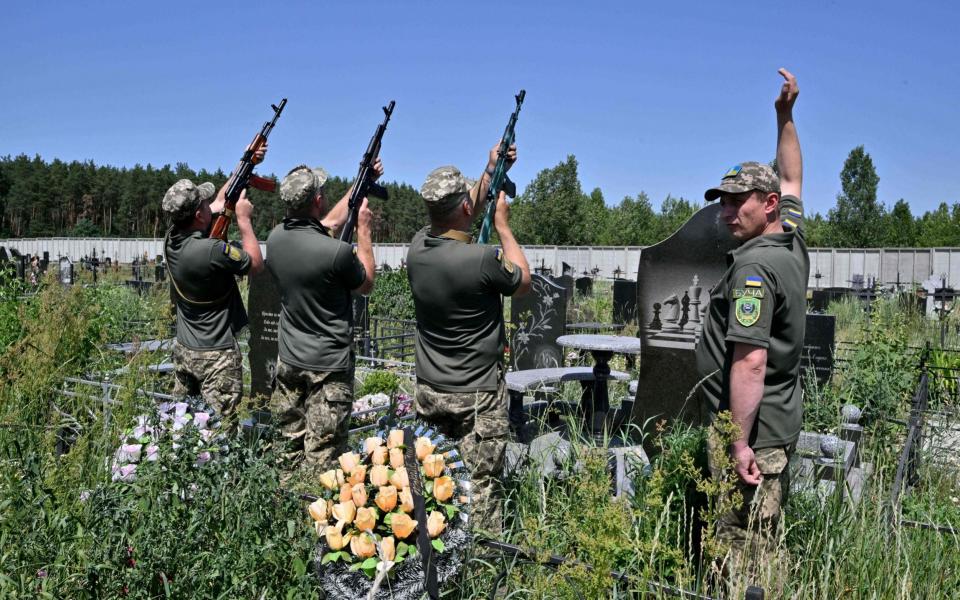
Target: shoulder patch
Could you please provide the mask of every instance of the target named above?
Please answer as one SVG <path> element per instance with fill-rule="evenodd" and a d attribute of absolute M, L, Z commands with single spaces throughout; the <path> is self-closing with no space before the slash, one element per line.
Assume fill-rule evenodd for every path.
<path fill-rule="evenodd" d="M 758 288 L 762 287 L 762 279 L 757 276 L 747 276 L 746 279 L 745 284 L 747 288 Z"/>
<path fill-rule="evenodd" d="M 225 256 L 231 260 L 235 262 L 241 261 L 241 255 L 240 250 L 235 247 L 227 242 L 222 242 L 222 250 Z"/>
<path fill-rule="evenodd" d="M 495 248 L 495 255 L 497 260 L 502 263 L 505 270 L 509 273 L 513 273 L 515 268 L 514 264 L 507 258 L 505 256 L 501 248 Z"/>
<path fill-rule="evenodd" d="M 761 301 L 757 298 L 744 296 L 737 299 L 735 306 L 735 315 L 738 322 L 745 327 L 749 327 L 756 323 L 759 319 L 761 307 Z"/>
<path fill-rule="evenodd" d="M 760 288 L 738 288 L 733 290 L 733 298 L 736 299 L 746 297 L 762 299 L 764 296 L 764 291 Z"/>

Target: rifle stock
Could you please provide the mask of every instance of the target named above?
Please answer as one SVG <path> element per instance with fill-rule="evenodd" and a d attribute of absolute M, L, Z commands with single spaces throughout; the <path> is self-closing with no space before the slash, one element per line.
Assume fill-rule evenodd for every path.
<path fill-rule="evenodd" d="M 256 157 L 256 153 L 261 150 L 275 125 L 287 102 L 287 98 L 283 98 L 279 105 L 270 105 L 274 112 L 272 120 L 265 123 L 260 131 L 256 135 L 233 172 L 227 186 L 224 205 L 222 213 L 218 215 L 211 228 L 210 237 L 226 241 L 228 231 L 238 201 L 242 192 L 248 187 L 253 187 L 262 191 L 273 192 L 277 190 L 277 182 L 270 178 L 259 177 L 253 174 L 253 169 L 260 162 Z"/>
<path fill-rule="evenodd" d="M 486 196 L 487 207 L 478 237 L 477 243 L 486 244 L 489 240 L 491 233 L 496 206 L 501 190 L 512 198 L 516 197 L 516 185 L 507 177 L 507 152 L 515 140 L 515 127 L 521 107 L 525 97 L 525 90 L 521 89 L 515 97 L 516 107 L 510 118 L 503 134 L 498 152 L 498 158 Z"/>

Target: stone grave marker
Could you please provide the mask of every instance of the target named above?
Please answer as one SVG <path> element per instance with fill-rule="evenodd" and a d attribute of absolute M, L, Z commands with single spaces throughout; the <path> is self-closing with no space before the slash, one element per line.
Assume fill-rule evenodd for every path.
<path fill-rule="evenodd" d="M 263 269 L 259 273 L 250 275 L 248 301 L 248 310 L 250 333 L 248 356 L 251 374 L 251 396 L 261 395 L 269 398 L 272 392 L 278 353 L 278 332 L 281 306 L 280 301 L 280 291 L 268 269 Z"/>
<path fill-rule="evenodd" d="M 567 274 L 552 278 L 554 283 L 559 286 L 564 288 L 566 291 L 566 296 L 568 300 L 574 298 L 575 283 L 573 277 Z"/>
<path fill-rule="evenodd" d="M 0 262 L 6 263 L 9 259 L 8 253 L 7 252 L 6 247 L 0 246 Z"/>
<path fill-rule="evenodd" d="M 578 295 L 587 296 L 592 295 L 593 279 L 588 276 L 583 276 L 575 280 L 575 287 Z"/>
<path fill-rule="evenodd" d="M 354 340 L 358 341 L 359 351 L 362 356 L 370 356 L 371 351 L 370 342 L 370 325 L 369 296 L 365 296 L 353 293 L 351 294 L 353 315 L 353 336 Z"/>
<path fill-rule="evenodd" d="M 702 324 L 709 300 L 709 291 L 722 277 L 727 268 L 726 253 L 739 245 L 719 221 L 720 203 L 711 203 L 697 212 L 678 230 L 665 240 L 641 250 L 637 281 L 637 317 L 643 348 L 639 360 L 640 369 L 632 422 L 641 425 L 661 419 L 680 419 L 693 425 L 703 422 L 699 398 L 692 393 L 699 380 L 694 351 L 702 332 Z"/>
<path fill-rule="evenodd" d="M 824 290 L 818 290 L 820 289 L 811 291 L 811 299 L 809 305 L 809 311 L 817 313 L 822 313 L 826 311 L 829 303 L 829 294 Z"/>
<path fill-rule="evenodd" d="M 46 273 L 48 267 L 50 262 L 49 251 L 44 251 L 42 254 L 42 259 L 40 262 L 40 268 L 41 272 Z"/>
<path fill-rule="evenodd" d="M 613 283 L 613 322 L 627 324 L 636 322 L 637 316 L 637 281 L 622 279 L 616 279 Z"/>
<path fill-rule="evenodd" d="M 807 373 L 811 371 L 815 377 L 819 386 L 825 385 L 832 374 L 834 356 L 836 317 L 832 315 L 817 314 L 807 313 L 803 351 L 801 361 L 801 382 L 805 383 L 807 379 Z"/>
<path fill-rule="evenodd" d="M 74 266 L 68 257 L 62 257 L 59 262 L 59 280 L 62 285 L 72 285 L 74 281 Z"/>
<path fill-rule="evenodd" d="M 565 333 L 566 310 L 569 296 L 565 288 L 540 275 L 534 274 L 531 277 L 531 291 L 524 296 L 511 298 L 511 321 L 513 328 L 510 342 L 511 360 L 515 370 L 561 367 L 564 363 L 562 350 L 556 342 L 557 338 Z"/>

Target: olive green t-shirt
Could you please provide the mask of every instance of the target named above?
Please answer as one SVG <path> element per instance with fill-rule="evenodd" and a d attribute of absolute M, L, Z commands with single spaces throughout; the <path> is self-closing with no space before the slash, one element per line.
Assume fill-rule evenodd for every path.
<path fill-rule="evenodd" d="M 484 245 L 473 245 L 466 233 L 455 231 L 433 236 L 426 227 L 412 238 L 407 257 L 407 271 L 415 304 L 417 327 L 415 354 L 417 379 L 441 391 L 459 392 L 496 391 L 498 383 L 498 367 L 502 360 L 505 341 L 502 301 L 502 295 L 512 295 L 521 283 L 521 270 L 505 258 L 500 248 Z"/>
<path fill-rule="evenodd" d="M 712 291 L 701 338 L 696 350 L 698 368 L 701 378 L 711 374 L 703 383 L 703 390 L 711 416 L 722 410 L 729 410 L 729 378 L 735 342 L 767 348 L 767 363 L 762 401 L 748 443 L 755 449 L 793 444 L 799 436 L 802 418 L 801 388 L 799 378 L 806 317 L 806 289 L 809 273 L 809 259 L 802 227 L 802 204 L 795 196 L 782 196 L 780 203 L 784 233 L 761 235 L 748 241 L 728 254 L 728 270 Z"/>
<path fill-rule="evenodd" d="M 251 265 L 251 259 L 245 251 L 221 240 L 208 238 L 200 231 L 185 233 L 171 226 L 165 241 L 165 253 L 168 270 L 172 280 L 172 295 L 176 303 L 177 313 L 176 326 L 178 343 L 193 350 L 214 350 L 234 347 L 236 334 L 249 322 L 236 283 L 235 276 L 247 274 Z"/>
<path fill-rule="evenodd" d="M 331 237 L 319 221 L 308 218 L 286 218 L 270 232 L 266 242 L 266 264 L 278 285 L 281 296 L 281 312 L 278 333 L 278 352 L 281 362 L 312 371 L 344 371 L 353 367 L 352 331 L 353 319 L 351 291 L 365 282 L 366 272 L 350 244 Z"/>

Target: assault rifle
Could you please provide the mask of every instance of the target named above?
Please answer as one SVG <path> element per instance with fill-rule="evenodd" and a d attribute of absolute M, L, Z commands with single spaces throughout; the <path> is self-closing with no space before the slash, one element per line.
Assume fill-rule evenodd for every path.
<path fill-rule="evenodd" d="M 507 153 L 515 138 L 515 128 L 518 117 L 525 95 L 525 89 L 515 96 L 516 102 L 516 109 L 511 115 L 501 140 L 498 152 L 498 159 L 491 180 L 486 197 L 487 203 L 487 208 L 478 237 L 477 243 L 485 244 L 489 241 L 497 202 L 501 191 L 505 191 L 510 198 L 514 198 L 516 194 L 516 186 L 507 176 Z"/>
<path fill-rule="evenodd" d="M 252 187 L 268 192 L 275 192 L 277 188 L 277 183 L 274 179 L 255 176 L 252 171 L 261 159 L 256 158 L 256 153 L 262 148 L 278 119 L 287 102 L 285 98 L 280 101 L 279 106 L 271 104 L 274 114 L 272 119 L 264 124 L 260 132 L 256 135 L 235 169 L 227 185 L 223 210 L 217 217 L 211 229 L 210 238 L 216 238 L 226 241 L 228 230 L 233 217 L 235 208 L 242 192 L 248 187 Z"/>
<path fill-rule="evenodd" d="M 383 122 L 379 124 L 362 158 L 358 174 L 351 191 L 348 203 L 348 214 L 347 219 L 341 230 L 339 239 L 348 243 L 352 242 L 353 232 L 357 225 L 359 212 L 363 200 L 368 194 L 384 199 L 388 199 L 388 191 L 375 182 L 376 174 L 373 167 L 378 157 L 381 147 L 382 139 L 395 106 L 395 101 L 391 100 L 388 106 L 382 107 L 385 116 Z"/>

